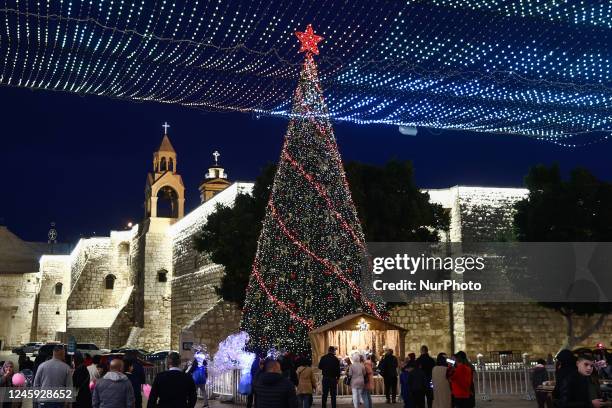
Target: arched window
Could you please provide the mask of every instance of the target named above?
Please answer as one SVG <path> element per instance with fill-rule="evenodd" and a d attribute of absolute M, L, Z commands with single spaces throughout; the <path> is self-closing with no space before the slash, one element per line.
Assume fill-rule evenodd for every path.
<path fill-rule="evenodd" d="M 167 168 L 166 159 L 165 157 L 162 157 L 160 164 L 160 172 L 162 172 L 166 171 Z"/>
<path fill-rule="evenodd" d="M 178 195 L 174 189 L 168 186 L 163 186 L 159 191 L 157 195 L 157 217 L 174 218 L 178 218 Z"/>
<path fill-rule="evenodd" d="M 114 275 L 110 274 L 105 277 L 105 288 L 109 290 L 110 290 L 114 289 L 114 285 L 116 278 Z"/>
<path fill-rule="evenodd" d="M 62 283 L 58 282 L 55 286 L 55 295 L 61 295 L 62 293 L 63 286 Z"/>
<path fill-rule="evenodd" d="M 159 271 L 158 272 L 158 282 L 164 283 L 167 282 L 167 273 L 169 273 L 165 270 L 163 269 Z"/>
<path fill-rule="evenodd" d="M 172 158 L 169 158 L 168 163 L 168 170 L 172 172 L 174 171 L 174 163 Z"/>

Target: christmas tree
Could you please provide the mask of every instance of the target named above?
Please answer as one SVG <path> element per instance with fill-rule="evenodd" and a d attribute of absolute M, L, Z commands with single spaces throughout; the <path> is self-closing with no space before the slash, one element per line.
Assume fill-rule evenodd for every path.
<path fill-rule="evenodd" d="M 360 311 L 382 318 L 386 317 L 383 303 L 372 299 L 360 288 L 366 251 L 364 237 L 350 193 L 320 85 L 313 55 L 318 55 L 317 43 L 322 40 L 309 25 L 304 33 L 297 32 L 305 57 L 300 78 L 294 97 L 292 114 L 267 208 L 248 287 L 241 326 L 250 336 L 250 347 L 266 350 L 272 347 L 298 353 L 310 353 L 308 331 L 344 316 Z"/>

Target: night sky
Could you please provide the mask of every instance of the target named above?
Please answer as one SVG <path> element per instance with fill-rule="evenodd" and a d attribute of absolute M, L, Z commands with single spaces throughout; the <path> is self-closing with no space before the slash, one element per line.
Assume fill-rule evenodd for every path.
<path fill-rule="evenodd" d="M 45 241 L 50 222 L 56 222 L 60 241 L 74 243 L 80 236 L 107 235 L 110 229 L 122 229 L 128 221 L 139 222 L 143 213 L 145 177 L 152 166 L 152 154 L 162 140 L 164 120 L 170 124 L 169 134 L 178 156 L 178 169 L 186 186 L 186 211 L 199 205 L 198 186 L 212 160 L 211 153 L 217 148 L 221 153 L 220 161 L 232 180 L 252 181 L 266 162 L 277 162 L 287 123 L 286 119 L 262 118 L 240 113 L 204 112 L 177 106 L 154 103 L 139 103 L 100 97 L 3 87 L 0 91 L 2 138 L 3 185 L 0 203 L 0 220 L 24 240 Z M 413 160 L 417 184 L 422 187 L 442 188 L 459 184 L 520 187 L 530 166 L 558 162 L 565 173 L 577 166 L 585 167 L 602 179 L 612 181 L 612 142 L 577 148 L 567 148 L 521 136 L 484 134 L 419 129 L 419 134 L 413 137 L 400 134 L 396 126 L 371 125 L 367 127 L 336 122 L 335 131 L 344 161 L 356 160 L 380 165 L 391 158 Z"/>

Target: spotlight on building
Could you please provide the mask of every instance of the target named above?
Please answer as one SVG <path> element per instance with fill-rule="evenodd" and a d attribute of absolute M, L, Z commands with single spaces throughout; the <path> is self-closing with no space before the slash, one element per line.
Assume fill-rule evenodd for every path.
<path fill-rule="evenodd" d="M 132 222 L 128 222 L 127 224 L 127 228 L 130 229 L 132 228 L 133 224 Z"/>
<path fill-rule="evenodd" d="M 418 131 L 417 127 L 415 126 L 401 126 L 400 124 L 399 128 L 399 132 L 404 135 L 415 136 L 417 135 Z"/>

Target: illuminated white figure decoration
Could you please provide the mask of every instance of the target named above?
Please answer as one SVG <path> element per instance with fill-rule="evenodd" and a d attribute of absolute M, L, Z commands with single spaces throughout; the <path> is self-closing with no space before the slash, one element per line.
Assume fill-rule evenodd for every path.
<path fill-rule="evenodd" d="M 360 318 L 362 319 L 358 322 L 357 327 L 360 331 L 365 331 L 369 330 L 369 323 L 366 322 L 364 318 Z"/>

